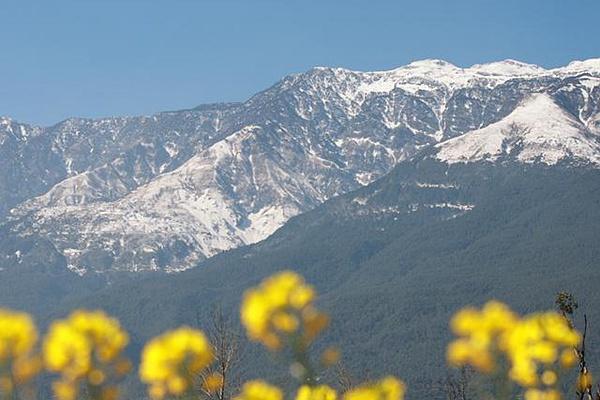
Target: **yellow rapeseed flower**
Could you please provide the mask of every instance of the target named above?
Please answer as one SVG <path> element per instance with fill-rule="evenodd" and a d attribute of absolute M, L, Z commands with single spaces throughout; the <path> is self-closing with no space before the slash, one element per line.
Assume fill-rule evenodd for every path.
<path fill-rule="evenodd" d="M 344 395 L 343 400 L 401 400 L 404 398 L 405 386 L 403 382 L 392 376 L 389 376 L 374 383 L 363 385 L 351 390 Z"/>
<path fill-rule="evenodd" d="M 480 333 L 485 333 L 489 335 L 500 333 L 511 328 L 518 319 L 518 316 L 504 304 L 493 300 L 485 304 L 481 311 L 471 307 L 461 310 L 455 315 L 451 321 L 451 327 L 454 333 L 460 336 L 468 336 Z"/>
<path fill-rule="evenodd" d="M 538 375 L 541 366 L 551 366 L 560 360 L 561 355 L 578 345 L 581 339 L 579 334 L 571 328 L 562 316 L 554 312 L 536 313 L 524 317 L 510 330 L 505 333 L 500 341 L 499 346 L 506 354 L 511 363 L 510 377 L 519 384 L 526 387 L 532 387 L 538 384 L 539 380 Z"/>
<path fill-rule="evenodd" d="M 105 393 L 108 398 L 114 394 L 117 389 L 109 385 L 128 373 L 130 362 L 121 355 L 129 340 L 127 333 L 122 329 L 118 321 L 101 311 L 94 311 L 76 310 L 67 319 L 55 321 L 51 326 L 44 340 L 43 349 L 44 364 L 49 371 L 59 374 L 60 378 L 54 382 L 53 387 L 56 397 L 61 400 L 71 400 L 76 398 L 79 392 L 79 387 L 84 383 L 96 387 L 98 392 Z"/>
<path fill-rule="evenodd" d="M 339 361 L 341 357 L 341 353 L 339 349 L 335 347 L 330 346 L 324 350 L 321 356 L 321 364 L 326 367 L 327 367 L 331 366 L 335 364 Z"/>
<path fill-rule="evenodd" d="M 452 318 L 451 327 L 458 338 L 449 344 L 447 354 L 449 363 L 454 366 L 470 365 L 484 373 L 491 373 L 499 361 L 495 359 L 502 356 L 510 362 L 509 377 L 524 387 L 532 388 L 538 385 L 540 380 L 547 386 L 552 386 L 556 380 L 553 372 L 544 368 L 553 367 L 558 361 L 563 367 L 572 365 L 575 361 L 573 350 L 581 340 L 579 333 L 572 329 L 566 319 L 556 312 L 537 313 L 522 317 L 515 314 L 505 305 L 495 301 L 490 301 L 480 310 L 470 307 L 461 310 Z M 529 397 L 539 396 L 541 392 L 531 391 Z M 543 396 L 554 396 L 547 389 Z"/>
<path fill-rule="evenodd" d="M 262 380 L 255 380 L 247 382 L 243 385 L 242 391 L 239 395 L 235 396 L 233 400 L 283 400 L 283 392 L 277 387 L 269 384 Z"/>
<path fill-rule="evenodd" d="M 575 348 L 571 349 L 566 349 L 561 352 L 560 359 L 560 363 L 561 367 L 566 368 L 572 367 L 578 360 L 577 350 Z"/>
<path fill-rule="evenodd" d="M 0 309 L 0 362 L 5 362 L 12 359 L 16 359 L 32 352 L 38 338 L 38 333 L 35 324 L 30 316 L 26 313 L 16 312 L 6 309 Z"/>
<path fill-rule="evenodd" d="M 495 368 L 495 361 L 493 353 L 497 338 L 507 331 L 511 329 L 518 320 L 518 316 L 505 305 L 496 301 L 489 301 L 481 310 L 471 307 L 464 308 L 455 314 L 450 323 L 451 329 L 459 338 L 448 346 L 447 358 L 450 364 L 454 366 L 470 365 L 482 372 L 489 373 Z"/>
<path fill-rule="evenodd" d="M 303 385 L 298 391 L 297 395 L 295 400 L 337 400 L 337 392 L 329 386 L 325 385 L 313 386 Z"/>
<path fill-rule="evenodd" d="M 2 376 L 1 378 L 0 376 L 0 394 L 4 394 L 6 396 L 3 397 L 11 397 L 6 395 L 11 393 L 13 391 L 13 387 L 14 385 L 12 379 L 6 376 Z"/>
<path fill-rule="evenodd" d="M 560 400 L 561 396 L 560 392 L 554 389 L 545 390 L 533 389 L 529 389 L 525 391 L 524 400 Z"/>
<path fill-rule="evenodd" d="M 494 368 L 495 362 L 489 348 L 489 341 L 486 337 L 485 340 L 478 340 L 458 339 L 449 344 L 447 352 L 447 358 L 449 363 L 454 366 L 470 365 L 482 372 L 487 373 L 491 372 Z"/>
<path fill-rule="evenodd" d="M 0 369 L 0 392 L 8 393 L 11 392 L 15 385 L 19 385 L 24 384 L 33 378 L 39 371 L 41 366 L 35 348 L 38 338 L 38 332 L 35 324 L 33 320 L 28 314 L 0 308 L 0 367 L 5 367 Z"/>
<path fill-rule="evenodd" d="M 328 325 L 328 317 L 314 308 L 315 290 L 307 284 L 301 276 L 291 271 L 284 271 L 265 279 L 259 286 L 248 290 L 244 295 L 241 307 L 241 319 L 250 339 L 262 343 L 270 349 L 275 351 L 282 346 L 282 336 L 301 333 L 305 343 L 309 343 Z"/>
<path fill-rule="evenodd" d="M 203 387 L 207 392 L 212 393 L 216 392 L 222 388 L 224 381 L 223 376 L 219 373 L 215 372 L 208 375 L 204 380 L 202 384 Z"/>
<path fill-rule="evenodd" d="M 119 397 L 119 393 L 120 393 L 117 387 L 111 386 L 107 386 L 103 388 L 102 389 L 100 393 L 100 399 L 103 400 L 117 400 Z"/>
<path fill-rule="evenodd" d="M 213 360 L 212 348 L 203 332 L 187 327 L 183 327 L 168 332 L 151 340 L 143 349 L 140 371 L 141 380 L 150 385 L 149 393 L 152 398 L 160 399 L 169 394 L 177 396 L 184 394 L 193 387 L 193 382 L 198 376 Z"/>
<path fill-rule="evenodd" d="M 558 379 L 558 378 L 557 374 L 553 371 L 544 371 L 541 377 L 542 383 L 547 386 L 553 386 L 557 383 Z"/>

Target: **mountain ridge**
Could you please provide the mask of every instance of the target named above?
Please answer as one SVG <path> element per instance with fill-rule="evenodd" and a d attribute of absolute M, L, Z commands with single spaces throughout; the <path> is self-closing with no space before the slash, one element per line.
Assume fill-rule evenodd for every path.
<path fill-rule="evenodd" d="M 412 61 L 406 65 L 385 70 L 367 71 L 342 67 L 320 66 L 313 67 L 307 71 L 288 75 L 286 77 L 301 75 L 305 74 L 312 70 L 338 70 L 356 73 L 369 73 L 373 74 L 384 73 L 389 73 L 397 70 L 401 70 L 411 65 L 426 64 L 446 64 L 457 69 L 466 70 L 474 69 L 479 71 L 483 67 L 486 69 L 492 66 L 511 65 L 518 65 L 535 70 L 540 71 L 540 74 L 555 73 L 568 73 L 583 70 L 587 72 L 591 71 L 600 73 L 600 57 L 581 60 L 574 60 L 563 66 L 551 68 L 546 68 L 536 64 L 528 63 L 513 59 L 507 59 L 479 64 L 474 64 L 468 67 L 460 67 L 442 59 L 429 58 Z M 225 101 L 202 104 L 194 107 L 175 110 L 167 110 L 154 113 L 137 115 L 120 115 L 108 117 L 69 117 L 50 125 L 31 124 L 11 117 L 7 115 L 0 115 L 0 124 L 11 122 L 24 125 L 28 125 L 38 128 L 50 128 L 70 120 L 80 120 L 95 121 L 116 118 L 136 118 L 151 117 L 155 115 L 216 108 L 227 107 L 233 107 L 241 105 L 245 101 L 235 101 L 229 102 Z"/>
<path fill-rule="evenodd" d="M 600 59 L 592 59 L 549 70 L 510 60 L 461 68 L 439 60 L 422 60 L 389 71 L 359 72 L 344 69 L 319 67 L 287 77 L 242 103 L 207 105 L 188 110 L 144 116 L 96 120 L 68 120 L 51 127 L 47 136 L 34 129 L 33 141 L 41 141 L 52 160 L 36 162 L 34 169 L 7 151 L 8 168 L 15 163 L 36 182 L 32 190 L 19 193 L 8 217 L 11 235 L 42 236 L 50 240 L 73 271 L 84 272 L 159 270 L 178 272 L 220 252 L 263 240 L 295 215 L 308 211 L 326 200 L 368 184 L 388 173 L 395 165 L 423 153 L 472 138 L 479 131 L 485 145 L 495 135 L 486 135 L 498 123 L 504 131 L 507 120 L 533 95 L 544 93 L 561 113 L 579 124 L 570 135 L 571 149 L 587 142 L 588 158 L 596 161 L 600 128 Z M 538 153 L 551 146 L 550 141 L 534 148 L 530 161 L 543 162 Z M 15 177 L 0 176 L 0 188 L 15 185 Z M 542 109 L 532 117 L 533 125 L 546 118 Z M 561 159 L 575 162 L 569 148 L 561 153 Z M 0 130 L 0 153 L 7 148 Z M 511 141 L 513 147 L 530 137 Z M 503 138 L 496 150 L 506 149 Z M 525 131 L 531 127 L 520 118 Z M 519 157 L 509 152 L 503 158 Z M 557 131 L 559 141 L 566 135 Z M 5 254 L 8 263 L 15 257 Z"/>

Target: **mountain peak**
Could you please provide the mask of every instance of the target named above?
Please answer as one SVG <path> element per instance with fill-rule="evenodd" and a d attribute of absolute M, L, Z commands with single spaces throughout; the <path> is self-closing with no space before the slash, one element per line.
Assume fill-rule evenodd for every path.
<path fill-rule="evenodd" d="M 600 58 L 591 58 L 593 59 L 581 60 L 576 60 L 569 63 L 566 67 L 558 68 L 560 70 L 570 72 L 586 72 L 593 71 L 600 72 Z"/>
<path fill-rule="evenodd" d="M 441 59 L 425 59 L 413 61 L 405 67 L 423 67 L 444 68 L 459 68 L 453 64 Z"/>
<path fill-rule="evenodd" d="M 506 59 L 506 60 L 482 64 L 476 64 L 467 69 L 470 71 L 486 75 L 498 75 L 505 76 L 510 75 L 514 76 L 533 75 L 542 74 L 547 71 L 543 68 L 534 64 L 530 64 L 511 59 Z"/>
<path fill-rule="evenodd" d="M 13 121 L 10 117 L 4 116 L 0 116 L 0 125 L 7 125 L 12 123 Z"/>

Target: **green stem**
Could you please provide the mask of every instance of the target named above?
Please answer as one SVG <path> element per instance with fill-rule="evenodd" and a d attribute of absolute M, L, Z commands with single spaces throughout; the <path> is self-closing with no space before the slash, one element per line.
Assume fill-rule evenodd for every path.
<path fill-rule="evenodd" d="M 304 385 L 314 386 L 316 383 L 316 375 L 309 358 L 308 352 L 304 343 L 301 335 L 296 335 L 293 340 L 293 346 L 292 344 L 293 351 L 294 361 L 302 366 L 303 370 L 301 371 L 303 372 L 301 380 Z"/>

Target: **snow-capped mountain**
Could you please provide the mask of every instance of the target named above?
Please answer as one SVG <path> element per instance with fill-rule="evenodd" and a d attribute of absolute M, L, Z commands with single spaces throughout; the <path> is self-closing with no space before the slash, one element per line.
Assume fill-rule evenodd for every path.
<path fill-rule="evenodd" d="M 549 70 L 511 60 L 463 68 L 438 60 L 418 61 L 390 71 L 364 72 L 319 67 L 302 74 L 291 75 L 243 103 L 204 106 L 190 110 L 162 113 L 148 117 L 111 118 L 96 120 L 72 119 L 48 128 L 32 127 L 2 118 L 0 128 L 0 202 L 0 217 L 7 215 L 3 231 L 19 237 L 43 236 L 64 256 L 69 267 L 77 272 L 113 270 L 133 271 L 154 270 L 178 271 L 191 267 L 205 257 L 266 238 L 291 217 L 311 209 L 330 198 L 368 184 L 390 171 L 397 163 L 423 153 L 448 163 L 487 161 L 541 162 L 547 164 L 600 165 L 600 59 L 574 62 L 565 67 Z M 15 263 L 23 252 L 14 242 L 4 256 L 7 263 Z"/>

